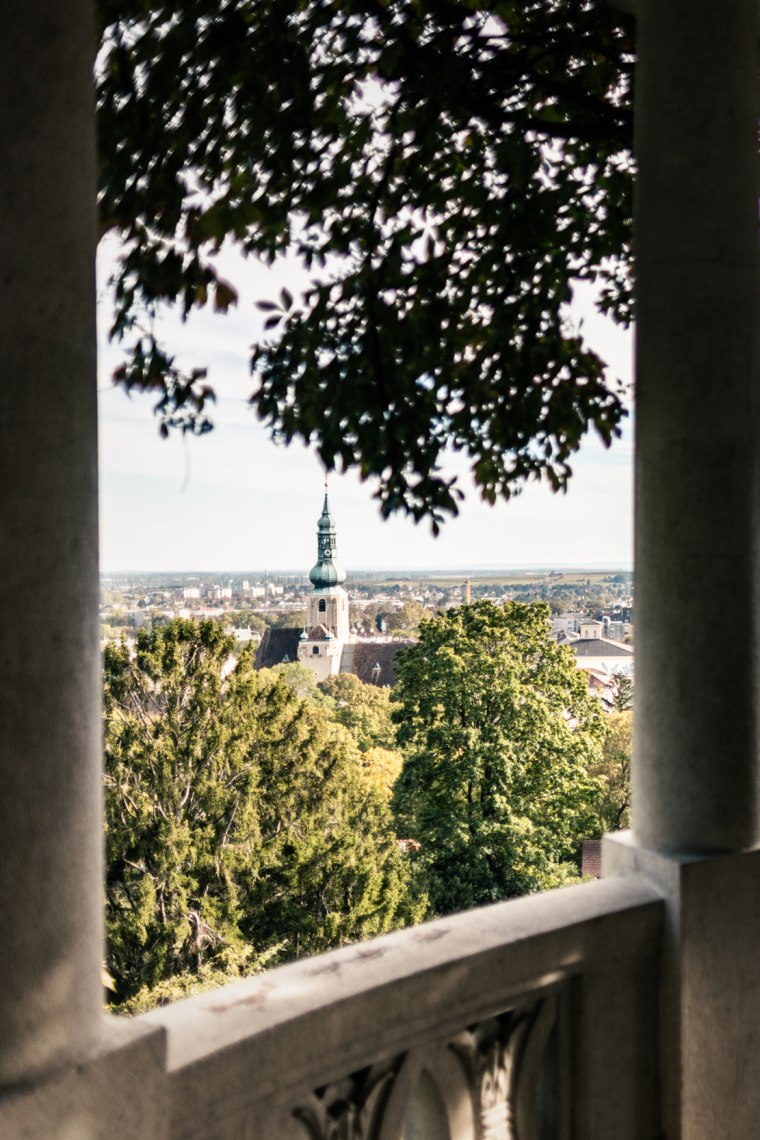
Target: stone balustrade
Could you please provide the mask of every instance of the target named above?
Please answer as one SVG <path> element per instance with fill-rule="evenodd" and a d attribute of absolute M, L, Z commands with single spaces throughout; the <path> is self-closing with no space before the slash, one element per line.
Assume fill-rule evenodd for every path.
<path fill-rule="evenodd" d="M 136 1020 L 145 1032 L 162 1028 L 167 1034 L 167 1135 L 172 1140 L 540 1140 L 544 1137 L 631 1140 L 655 1135 L 657 1104 L 657 966 L 663 905 L 660 896 L 638 879 L 622 877 L 509 902 L 444 919 L 293 964 L 163 1008 Z"/>

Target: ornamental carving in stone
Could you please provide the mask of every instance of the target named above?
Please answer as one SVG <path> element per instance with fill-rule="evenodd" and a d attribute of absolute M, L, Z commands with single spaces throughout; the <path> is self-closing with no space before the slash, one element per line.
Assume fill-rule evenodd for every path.
<path fill-rule="evenodd" d="M 449 1045 L 466 1068 L 473 1095 L 478 1140 L 527 1140 L 538 1135 L 536 1116 L 538 1083 L 547 1040 L 556 1019 L 556 1003 L 554 997 L 546 997 L 483 1022 L 458 1035 Z"/>
<path fill-rule="evenodd" d="M 392 1134 L 382 1128 L 390 1097 L 402 1096 L 402 1104 L 414 1093 L 416 1078 L 409 1084 L 411 1074 L 425 1069 L 435 1081 L 436 1072 L 430 1058 L 447 1054 L 457 1058 L 471 1103 L 474 1140 L 536 1140 L 541 1132 L 537 1118 L 539 1087 L 546 1046 L 556 1019 L 556 998 L 550 994 L 476 1024 L 448 1039 L 426 1047 L 424 1063 L 418 1050 L 398 1057 L 387 1063 L 365 1068 L 331 1085 L 317 1090 L 293 1112 L 306 1130 L 309 1140 L 380 1140 Z M 448 1090 L 439 1083 L 438 1090 L 444 1107 Z M 398 1140 L 404 1140 L 405 1125 Z M 390 1129 L 395 1139 L 396 1125 Z"/>
<path fill-rule="evenodd" d="M 382 1066 L 373 1066 L 355 1073 L 343 1080 L 315 1091 L 306 1102 L 295 1110 L 294 1115 L 304 1125 L 311 1140 L 373 1140 L 377 1136 L 388 1095 L 403 1058 L 398 1058 Z"/>

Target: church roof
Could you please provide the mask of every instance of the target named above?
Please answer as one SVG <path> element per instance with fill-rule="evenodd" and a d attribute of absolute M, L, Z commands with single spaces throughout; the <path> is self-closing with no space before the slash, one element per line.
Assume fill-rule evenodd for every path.
<path fill-rule="evenodd" d="M 329 507 L 327 491 L 325 493 L 322 513 L 318 522 L 319 531 L 324 532 L 331 532 L 335 530 L 335 520 L 330 512 Z"/>
<path fill-rule="evenodd" d="M 576 656 L 586 656 L 607 658 L 616 656 L 623 657 L 630 657 L 634 656 L 634 650 L 629 646 L 605 638 L 583 638 L 570 643 L 570 647 Z"/>
<path fill-rule="evenodd" d="M 357 676 L 362 682 L 380 687 L 391 687 L 396 681 L 396 662 L 398 651 L 415 642 L 410 640 L 404 641 L 400 640 L 392 642 L 361 641 L 347 643 L 342 652 L 340 673 L 351 673 Z"/>
<path fill-rule="evenodd" d="M 315 626 L 307 632 L 306 637 L 302 640 L 311 641 L 317 641 L 332 640 L 334 639 L 332 634 L 325 625 L 321 624 Z"/>
<path fill-rule="evenodd" d="M 271 668 L 278 664 L 298 662 L 298 649 L 302 630 L 295 628 L 270 628 L 265 631 L 256 653 L 255 664 L 255 669 Z"/>
<path fill-rule="evenodd" d="M 309 577 L 316 590 L 323 591 L 327 588 L 338 587 L 345 579 L 346 575 L 344 570 L 335 563 L 332 559 L 322 558 L 315 565 L 310 572 Z"/>

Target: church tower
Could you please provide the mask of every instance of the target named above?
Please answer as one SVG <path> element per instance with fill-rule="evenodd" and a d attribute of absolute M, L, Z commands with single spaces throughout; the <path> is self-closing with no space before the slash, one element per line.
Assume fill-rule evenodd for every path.
<path fill-rule="evenodd" d="M 309 575 L 314 589 L 307 602 L 307 622 L 298 649 L 298 658 L 301 663 L 309 665 L 320 681 L 331 675 L 339 672 L 342 651 L 349 638 L 349 617 L 348 596 L 341 584 L 346 578 L 345 571 L 337 564 L 335 520 L 330 513 L 327 493 L 325 493 L 322 513 L 318 521 L 317 542 L 317 561 Z"/>

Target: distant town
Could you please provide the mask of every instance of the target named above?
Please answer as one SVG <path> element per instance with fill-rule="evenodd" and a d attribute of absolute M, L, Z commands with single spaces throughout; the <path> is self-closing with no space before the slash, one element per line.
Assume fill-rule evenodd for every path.
<path fill-rule="evenodd" d="M 344 586 L 350 602 L 351 636 L 363 639 L 403 641 L 415 636 L 421 618 L 469 601 L 544 601 L 549 604 L 555 639 L 574 646 L 579 666 L 602 673 L 632 672 L 634 630 L 632 572 L 615 570 L 538 570 L 473 571 L 454 574 L 435 572 L 348 572 Z M 307 573 L 270 572 L 230 573 L 132 573 L 105 575 L 101 581 L 101 641 L 134 639 L 138 630 L 179 617 L 208 618 L 222 621 L 239 641 L 259 643 L 269 629 L 305 629 L 308 601 L 314 590 Z"/>
<path fill-rule="evenodd" d="M 347 573 L 339 554 L 339 532 L 326 487 L 307 573 L 122 574 L 102 578 L 107 808 L 127 851 L 114 862 L 109 929 L 114 947 L 148 938 L 131 899 L 145 879 L 147 838 L 136 860 L 136 824 L 160 840 L 159 852 L 207 848 L 197 866 L 225 868 L 220 899 L 248 899 L 255 918 L 243 932 L 237 900 L 228 913 L 200 888 L 192 858 L 177 856 L 186 881 L 170 935 L 161 944 L 172 952 L 146 983 L 145 960 L 112 953 L 114 992 L 131 1012 L 164 999 L 158 989 L 174 973 L 197 987 L 204 959 L 231 932 L 245 948 L 239 965 L 219 966 L 221 980 L 248 972 L 271 914 L 271 955 L 303 954 L 361 936 L 514 894 L 524 894 L 600 874 L 600 835 L 628 822 L 633 682 L 633 584 L 630 572 L 610 569 L 438 573 Z M 151 922 L 166 926 L 160 907 L 150 902 Z M 325 873 L 339 883 L 326 906 Z M 169 890 L 155 873 L 152 899 Z M 499 842 L 494 842 L 494 804 L 501 813 Z M 290 892 L 297 902 L 285 912 L 280 900 Z M 231 873 L 244 885 L 229 893 Z M 373 928 L 359 925 L 371 913 Z"/>
<path fill-rule="evenodd" d="M 430 572 L 347 572 L 346 586 L 355 623 L 392 633 L 409 602 L 432 613 L 462 604 L 466 599 L 499 601 L 548 601 L 553 615 L 559 617 L 575 611 L 604 623 L 605 635 L 623 641 L 632 634 L 632 573 L 621 571 L 507 571 L 480 576 L 477 571 L 453 575 Z M 132 572 L 101 577 L 101 638 L 130 638 L 140 627 L 177 616 L 222 619 L 244 640 L 247 632 L 261 635 L 263 625 L 304 626 L 308 596 L 312 589 L 307 573 L 188 573 Z"/>

